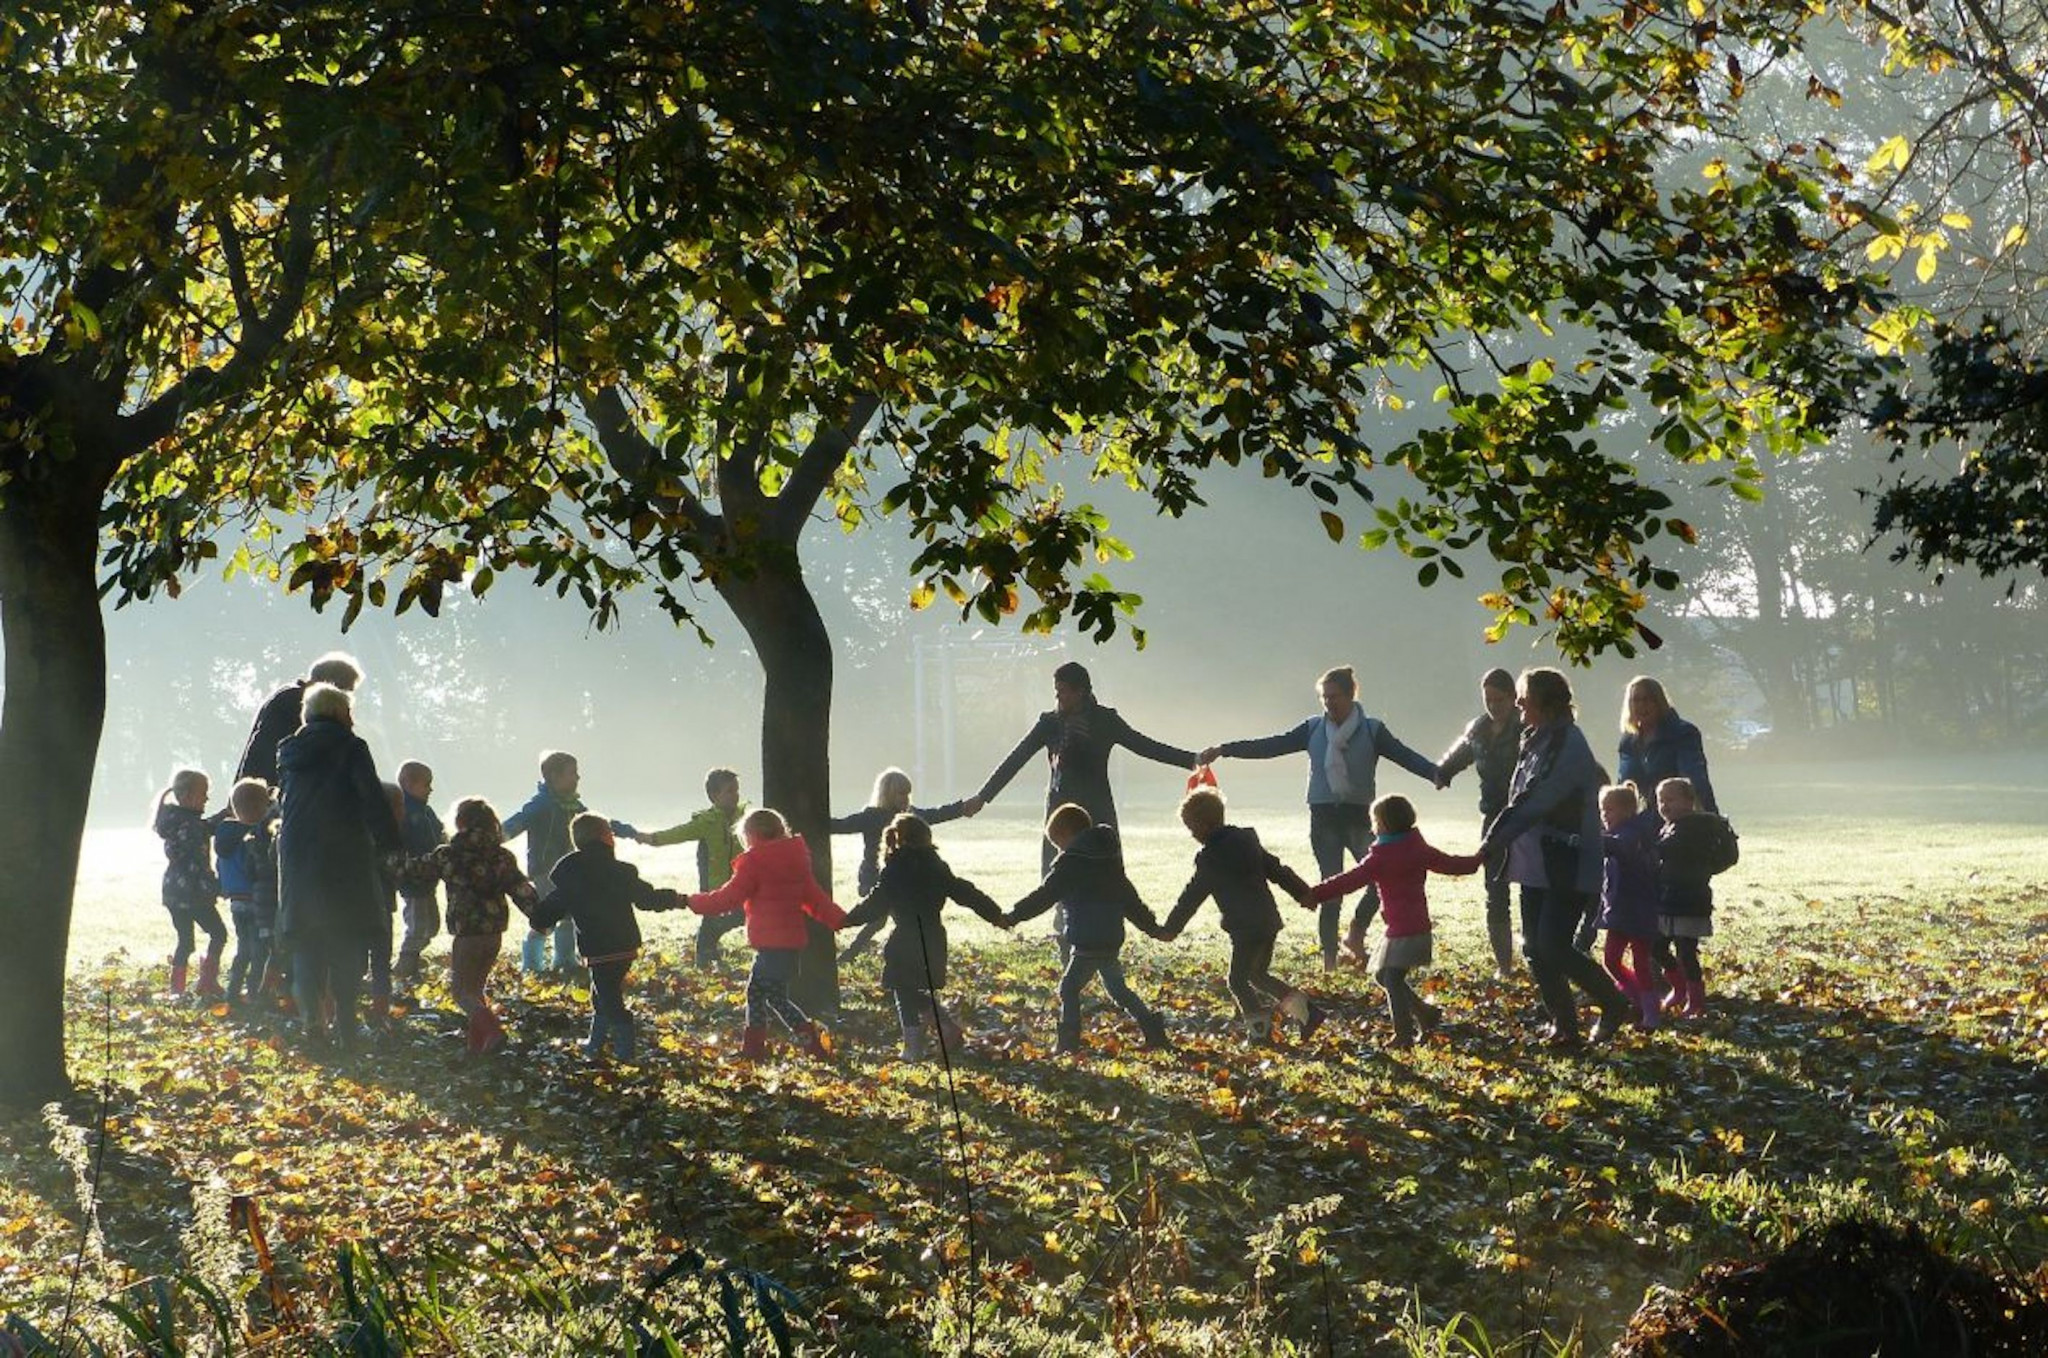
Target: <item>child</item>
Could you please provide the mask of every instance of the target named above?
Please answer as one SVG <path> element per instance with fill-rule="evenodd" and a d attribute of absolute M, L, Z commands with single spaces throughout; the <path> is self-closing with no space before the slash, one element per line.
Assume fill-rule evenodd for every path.
<path fill-rule="evenodd" d="M 738 773 L 720 766 L 707 772 L 704 789 L 710 805 L 681 824 L 646 835 L 621 822 L 614 822 L 615 831 L 643 844 L 660 847 L 690 841 L 696 842 L 700 892 L 713 892 L 724 886 L 732 876 L 734 864 L 741 848 L 735 829 L 744 810 Z M 723 936 L 747 923 L 744 911 L 733 910 L 724 915 L 707 917 L 700 922 L 694 954 L 697 967 L 709 969 L 720 962 Z"/>
<path fill-rule="evenodd" d="M 1652 979 L 1658 975 L 1652 963 L 1658 932 L 1658 814 L 1643 807 L 1639 792 L 1632 784 L 1624 783 L 1604 788 L 1600 795 L 1604 858 L 1599 925 L 1607 931 L 1603 964 L 1625 994 L 1634 997 L 1640 1010 L 1639 1027 L 1647 1031 L 1657 1027 L 1664 988 Z"/>
<path fill-rule="evenodd" d="M 1059 987 L 1060 1005 L 1055 1053 L 1080 1053 L 1081 993 L 1098 974 L 1108 995 L 1138 1023 L 1147 1049 L 1169 1048 L 1171 1044 L 1160 1016 L 1132 991 L 1126 980 L 1120 957 L 1127 918 L 1146 933 L 1157 937 L 1163 932 L 1125 873 L 1116 826 L 1092 824 L 1091 814 L 1078 804 L 1064 803 L 1050 814 L 1045 836 L 1057 854 L 1043 882 L 1009 911 L 1004 921 L 1011 926 L 1046 912 L 1056 904 L 1063 906 L 1058 922 L 1065 960 Z"/>
<path fill-rule="evenodd" d="M 540 781 L 530 799 L 502 824 L 505 841 L 526 834 L 526 874 L 543 900 L 552 889 L 551 873 L 555 863 L 572 849 L 569 827 L 574 816 L 586 810 L 578 795 L 580 771 L 576 756 L 560 751 L 544 752 L 540 764 Z M 549 969 L 549 938 L 539 930 L 530 930 L 521 948 L 521 970 L 530 976 Z M 559 975 L 569 972 L 574 946 L 574 924 L 566 918 L 554 929 L 552 968 Z"/>
<path fill-rule="evenodd" d="M 1440 1012 L 1415 994 L 1406 977 L 1410 970 L 1431 963 L 1433 951 L 1432 924 L 1427 910 L 1426 883 L 1430 871 L 1451 875 L 1470 875 L 1483 865 L 1480 855 L 1451 855 L 1428 844 L 1416 828 L 1416 812 L 1407 798 L 1395 795 L 1377 799 L 1369 808 L 1375 839 L 1365 858 L 1353 868 L 1309 889 L 1310 901 L 1333 900 L 1369 882 L 1379 887 L 1385 932 L 1371 955 L 1370 968 L 1386 993 L 1396 1048 L 1414 1046 L 1418 1027 L 1432 1030 L 1440 1021 Z"/>
<path fill-rule="evenodd" d="M 677 910 L 681 902 L 676 891 L 652 887 L 633 866 L 616 859 L 614 832 L 606 818 L 584 812 L 570 825 L 574 849 L 554 866 L 554 890 L 533 912 L 534 927 L 544 930 L 565 916 L 574 920 L 578 945 L 591 977 L 592 1019 L 584 1050 L 592 1058 L 602 1055 L 608 1039 L 615 1059 L 629 1063 L 635 1058 L 635 1021 L 624 1000 L 625 978 L 643 942 L 634 909 Z"/>
<path fill-rule="evenodd" d="M 1227 986 L 1253 1039 L 1270 1038 L 1282 1013 L 1295 1019 L 1305 1040 L 1321 1025 L 1324 1015 L 1303 993 L 1272 977 L 1270 970 L 1281 917 L 1270 886 L 1277 883 L 1296 901 L 1304 900 L 1310 888 L 1298 875 L 1262 847 L 1255 830 L 1227 825 L 1224 798 L 1212 787 L 1200 787 L 1188 793 L 1179 807 L 1182 822 L 1199 844 L 1193 874 L 1163 926 L 1162 939 L 1176 939 L 1202 903 L 1214 895 L 1232 948 Z"/>
<path fill-rule="evenodd" d="M 1712 935 L 1713 893 L 1710 878 L 1739 861 L 1737 834 L 1723 817 L 1699 809 L 1692 783 L 1682 776 L 1662 780 L 1656 788 L 1657 811 L 1664 824 L 1659 836 L 1659 922 L 1661 933 L 1676 953 L 1676 967 L 1667 977 L 1672 994 L 1666 1011 L 1674 1017 L 1695 1017 L 1704 1012 L 1705 990 L 1698 941 Z"/>
<path fill-rule="evenodd" d="M 245 778 L 232 787 L 229 800 L 231 818 L 220 822 L 213 831 L 213 844 L 222 894 L 228 899 L 236 943 L 226 994 L 231 1003 L 241 1004 L 254 999 L 261 990 L 271 953 L 277 906 L 277 880 L 274 838 L 268 819 L 271 806 L 271 789 L 261 779 Z"/>
<path fill-rule="evenodd" d="M 929 823 L 909 812 L 896 815 L 883 835 L 885 859 L 865 896 L 846 917 L 847 925 L 878 925 L 887 918 L 894 926 L 883 948 L 882 985 L 892 993 L 902 1035 L 902 1060 L 919 1062 L 926 1057 L 925 1024 L 933 1020 L 944 1052 L 959 1052 L 964 1035 L 936 997 L 945 982 L 948 947 L 941 909 L 949 899 L 966 906 L 991 923 L 1004 924 L 1002 909 L 978 887 L 954 875 L 933 846 Z"/>
<path fill-rule="evenodd" d="M 186 993 L 189 959 L 195 947 L 195 926 L 206 931 L 209 946 L 201 964 L 196 993 L 199 999 L 212 1000 L 222 997 L 217 975 L 228 932 L 216 908 L 221 886 L 208 858 L 212 826 L 202 817 L 211 785 L 206 774 L 194 769 L 179 770 L 156 801 L 152 829 L 163 839 L 167 862 L 162 881 L 161 901 L 172 918 L 178 943 L 170 959 L 170 995 L 181 999 Z"/>
<path fill-rule="evenodd" d="M 436 894 L 437 881 L 433 873 L 405 872 L 400 879 L 404 933 L 394 968 L 395 980 L 409 990 L 420 978 L 422 953 L 440 932 L 440 912 Z M 400 828 L 405 856 L 412 862 L 427 859 L 447 840 L 442 822 L 429 804 L 433 786 L 433 770 L 420 761 L 406 761 L 397 771 L 397 782 L 402 794 Z"/>
<path fill-rule="evenodd" d="M 788 987 L 808 937 L 805 915 L 835 930 L 843 925 L 845 915 L 818 883 L 812 871 L 809 852 L 801 837 L 791 836 L 781 814 L 765 807 L 748 813 L 740 824 L 745 850 L 733 861 L 731 878 L 716 890 L 687 897 L 691 911 L 713 918 L 741 909 L 750 944 L 757 950 L 747 989 L 742 1057 L 754 1062 L 766 1053 L 767 1020 L 772 1016 L 784 1024 L 804 1051 L 821 1058 L 828 1055 L 815 1023 L 789 998 Z"/>
<path fill-rule="evenodd" d="M 482 797 L 460 799 L 453 809 L 454 834 L 449 843 L 436 849 L 431 858 L 446 889 L 446 922 L 450 938 L 450 991 L 468 1019 L 467 1048 L 472 1055 L 488 1054 L 504 1044 L 506 1032 L 486 997 L 487 982 L 509 921 L 508 897 L 527 915 L 540 903 L 537 890 L 502 843 L 503 833 L 495 810 Z"/>
<path fill-rule="evenodd" d="M 865 898 L 874 888 L 880 872 L 879 852 L 884 832 L 900 814 L 912 814 L 931 827 L 974 814 L 981 808 L 978 799 L 965 799 L 932 809 L 911 806 L 913 786 L 910 778 L 901 768 L 886 768 L 874 782 L 870 804 L 852 815 L 832 819 L 827 827 L 833 835 L 860 834 L 863 850 L 856 881 L 860 895 Z M 877 913 L 866 923 L 838 959 L 844 964 L 866 953 L 888 917 Z"/>

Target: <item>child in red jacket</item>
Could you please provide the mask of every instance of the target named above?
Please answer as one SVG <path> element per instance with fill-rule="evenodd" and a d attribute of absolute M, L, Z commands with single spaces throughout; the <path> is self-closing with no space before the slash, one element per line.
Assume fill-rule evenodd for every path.
<path fill-rule="evenodd" d="M 749 942 L 756 953 L 747 991 L 742 1056 L 753 1061 L 765 1055 L 768 1016 L 781 1020 L 804 1050 L 817 1057 L 826 1055 L 815 1024 L 789 997 L 788 987 L 796 972 L 799 955 L 808 938 L 806 915 L 835 930 L 845 921 L 845 914 L 816 881 L 803 838 L 790 835 L 782 815 L 764 807 L 748 813 L 740 825 L 746 849 L 733 861 L 731 878 L 717 890 L 688 896 L 691 910 L 710 917 L 744 908 Z"/>
<path fill-rule="evenodd" d="M 1428 844 L 1416 828 L 1416 813 L 1411 803 L 1402 796 L 1388 796 L 1373 802 L 1370 812 L 1375 839 L 1365 858 L 1352 869 L 1310 888 L 1309 901 L 1335 899 L 1368 883 L 1378 886 L 1385 933 L 1371 955 L 1370 966 L 1386 993 L 1397 1047 L 1413 1046 L 1418 1028 L 1431 1029 L 1439 1022 L 1439 1011 L 1416 995 L 1407 980 L 1407 972 L 1432 961 L 1432 928 L 1426 901 L 1426 880 L 1431 871 L 1452 875 L 1470 875 L 1483 864 L 1478 855 L 1451 855 Z"/>

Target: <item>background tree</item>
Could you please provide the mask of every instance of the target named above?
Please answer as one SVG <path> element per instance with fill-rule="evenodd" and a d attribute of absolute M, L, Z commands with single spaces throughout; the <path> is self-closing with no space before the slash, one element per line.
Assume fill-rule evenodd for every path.
<path fill-rule="evenodd" d="M 217 553 L 209 535 L 231 499 L 293 511 L 313 505 L 319 452 L 340 437 L 345 404 L 335 378 L 376 343 L 376 331 L 355 326 L 360 306 L 383 291 L 391 259 L 379 229 L 408 208 L 416 179 L 438 177 L 467 154 L 461 128 L 441 118 L 460 44 L 422 41 L 410 18 L 359 5 L 102 5 L 57 1 L 0 11 L 0 283 L 8 313 L 0 337 L 0 621 L 7 671 L 0 729 L 0 923 L 0 1098 L 32 1102 L 64 1091 L 62 988 L 77 857 L 105 704 L 104 593 L 121 600 L 175 587 L 180 572 Z M 419 156 L 428 133 L 439 161 Z"/>
<path fill-rule="evenodd" d="M 493 208 L 490 231 L 431 228 L 416 289 L 388 302 L 394 346 L 362 401 L 351 511 L 290 550 L 292 580 L 358 605 L 385 597 L 378 559 L 411 562 L 401 603 L 524 565 L 608 615 L 616 589 L 651 579 L 678 620 L 693 618 L 695 583 L 712 588 L 745 626 L 767 673 L 763 792 L 823 849 L 832 651 L 801 573 L 801 532 L 828 511 L 845 527 L 896 512 L 921 546 L 912 601 L 1108 634 L 1134 602 L 1086 564 L 1121 551 L 1100 513 L 1070 493 L 1080 476 L 1120 478 L 1172 515 L 1199 503 L 1198 475 L 1217 464 L 1253 467 L 1305 489 L 1334 538 L 1363 504 L 1369 545 L 1396 544 L 1427 585 L 1477 547 L 1503 566 L 1489 593 L 1501 627 L 1541 619 L 1570 653 L 1631 647 L 1647 590 L 1677 582 L 1648 549 L 1660 532 L 1688 530 L 1597 428 L 1634 399 L 1661 411 L 1655 442 L 1680 460 L 1746 459 L 1759 439 L 1790 448 L 1840 416 L 1862 371 L 1852 327 L 1874 298 L 1827 257 L 1826 203 L 1792 150 L 1722 165 L 1704 189 L 1662 193 L 1655 170 L 1676 137 L 1714 129 L 1754 52 L 1784 49 L 1803 11 L 1724 6 L 1713 23 L 1475 3 L 1418 14 L 1347 2 L 1304 16 L 1264 4 L 897 7 L 773 4 L 540 15 L 526 33 L 540 65 L 575 73 L 555 103 L 525 98 L 522 72 L 484 83 L 522 169 Z M 1438 392 L 1419 430 L 1375 433 L 1415 380 Z"/>

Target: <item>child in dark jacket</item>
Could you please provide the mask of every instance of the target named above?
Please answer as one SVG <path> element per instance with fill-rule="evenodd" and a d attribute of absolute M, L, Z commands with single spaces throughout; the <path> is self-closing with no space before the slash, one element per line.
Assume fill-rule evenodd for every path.
<path fill-rule="evenodd" d="M 421 976 L 423 952 L 440 932 L 440 912 L 437 897 L 438 879 L 431 873 L 407 870 L 400 873 L 400 891 L 404 931 L 394 966 L 394 977 L 400 985 L 410 988 Z M 429 858 L 447 839 L 442 822 L 429 803 L 433 787 L 433 769 L 419 761 L 405 761 L 397 771 L 397 782 L 402 794 L 400 828 L 403 851 L 410 864 Z"/>
<path fill-rule="evenodd" d="M 1295 900 L 1306 902 L 1309 887 L 1300 876 L 1263 848 L 1255 830 L 1227 824 L 1224 799 L 1213 788 L 1197 787 L 1180 804 L 1180 819 L 1201 846 L 1195 857 L 1194 872 L 1164 924 L 1161 938 L 1176 939 L 1204 901 L 1214 896 L 1232 949 L 1227 984 L 1248 1032 L 1254 1039 L 1270 1038 L 1283 1014 L 1298 1023 L 1303 1039 L 1312 1034 L 1325 1017 L 1306 994 L 1272 977 L 1270 967 L 1282 919 L 1271 888 L 1276 883 Z"/>
<path fill-rule="evenodd" d="M 750 1062 L 766 1055 L 767 1023 L 770 1016 L 783 1023 L 803 1050 L 822 1059 L 829 1054 L 817 1026 L 791 998 L 787 990 L 809 936 L 806 916 L 834 930 L 842 926 L 846 916 L 815 879 L 805 841 L 790 834 L 780 813 L 764 807 L 748 813 L 740 825 L 746 849 L 734 862 L 731 878 L 717 890 L 688 897 L 688 905 L 697 914 L 714 917 L 741 909 L 755 957 L 747 991 L 741 1056 Z"/>
<path fill-rule="evenodd" d="M 271 799 L 270 788 L 261 779 L 249 778 L 237 782 L 231 790 L 229 802 L 230 817 L 213 828 L 213 845 L 222 895 L 228 900 L 236 947 L 225 992 L 230 1002 L 240 1004 L 254 999 L 262 987 L 271 953 L 277 906 L 277 876 L 274 837 L 268 821 Z"/>
<path fill-rule="evenodd" d="M 526 915 L 538 905 L 538 892 L 502 843 L 502 830 L 495 809 L 481 797 L 458 800 L 453 810 L 454 835 L 429 859 L 446 889 L 446 923 L 450 936 L 450 992 L 469 1019 L 466 1044 L 471 1055 L 488 1054 L 504 1044 L 507 1034 L 486 996 L 489 974 L 497 960 L 510 915 L 509 898 Z"/>
<path fill-rule="evenodd" d="M 1710 879 L 1739 860 L 1739 845 L 1733 828 L 1723 817 L 1699 809 L 1691 781 L 1680 776 L 1662 780 L 1656 788 L 1657 811 L 1664 823 L 1659 835 L 1659 923 L 1661 934 L 1675 954 L 1675 968 L 1666 976 L 1672 992 L 1665 1011 L 1675 1017 L 1694 1017 L 1704 1012 L 1705 988 L 1699 953 L 1700 940 L 1712 935 L 1713 892 Z"/>
<path fill-rule="evenodd" d="M 635 1021 L 624 999 L 624 982 L 643 942 L 634 909 L 671 910 L 681 907 L 681 898 L 675 890 L 658 888 L 642 879 L 636 868 L 616 858 L 614 834 L 607 819 L 587 813 L 577 816 L 570 827 L 575 848 L 554 866 L 554 890 L 533 912 L 534 927 L 545 930 L 565 916 L 574 920 L 578 945 L 591 977 L 592 1020 L 584 1051 L 593 1058 L 602 1054 L 609 1039 L 614 1058 L 630 1063 L 635 1057 Z"/>
<path fill-rule="evenodd" d="M 1087 809 L 1068 802 L 1056 808 L 1048 819 L 1045 836 L 1057 853 L 1043 882 L 1008 911 L 1006 922 L 1012 926 L 1061 905 L 1060 942 L 1067 955 L 1059 986 L 1060 1007 L 1055 1052 L 1078 1053 L 1081 1049 L 1081 993 L 1098 974 L 1108 995 L 1138 1023 L 1147 1049 L 1171 1047 L 1162 1018 L 1128 987 L 1120 956 L 1127 919 L 1149 935 L 1158 936 L 1163 932 L 1125 873 L 1116 826 L 1094 823 Z"/>
<path fill-rule="evenodd" d="M 955 876 L 933 846 L 930 826 L 920 817 L 906 812 L 896 815 L 884 834 L 883 859 L 871 889 L 845 918 L 848 926 L 890 921 L 894 925 L 883 947 L 882 984 L 893 996 L 902 1036 L 902 1060 L 919 1062 L 926 1057 L 925 1025 L 928 1019 L 935 1024 L 943 1053 L 958 1053 L 964 1034 L 936 996 L 945 982 L 949 946 L 941 911 L 948 900 L 964 905 L 993 924 L 1004 925 L 1002 909 L 974 884 Z"/>
<path fill-rule="evenodd" d="M 1603 963 L 1624 994 L 1634 998 L 1640 1011 L 1639 1027 L 1648 1031 L 1658 1025 L 1664 988 L 1656 979 L 1654 956 L 1658 933 L 1658 834 L 1661 823 L 1655 810 L 1643 808 L 1638 790 L 1629 783 L 1605 787 L 1600 794 L 1604 858 L 1599 925 L 1607 931 Z"/>
<path fill-rule="evenodd" d="M 831 818 L 827 826 L 833 835 L 859 834 L 862 842 L 862 856 L 856 877 L 857 889 L 863 898 L 873 890 L 881 871 L 881 851 L 884 834 L 900 815 L 913 815 L 930 827 L 976 814 L 982 804 L 976 799 L 966 799 L 931 808 L 912 806 L 913 784 L 908 774 L 892 766 L 878 775 L 873 787 L 870 804 L 848 816 Z M 869 918 L 841 953 L 839 961 L 843 965 L 866 953 L 889 916 L 879 915 Z"/>
<path fill-rule="evenodd" d="M 1414 806 L 1405 797 L 1391 796 L 1376 800 L 1369 809 L 1376 839 L 1359 865 L 1310 889 L 1313 901 L 1337 898 L 1369 882 L 1379 886 L 1385 933 L 1373 952 L 1369 966 L 1386 993 L 1396 1047 L 1413 1046 L 1419 1029 L 1428 1030 L 1440 1023 L 1440 1012 L 1415 994 L 1406 977 L 1412 969 L 1430 964 L 1433 954 L 1433 932 L 1427 906 L 1426 883 L 1430 871 L 1451 875 L 1470 875 L 1483 865 L 1479 855 L 1451 855 L 1428 844 L 1417 828 Z"/>
<path fill-rule="evenodd" d="M 209 944 L 201 963 L 196 992 L 200 999 L 213 1000 L 222 996 L 217 976 L 228 933 L 217 908 L 221 885 L 208 855 L 213 826 L 203 816 L 210 785 L 206 773 L 186 768 L 177 772 L 158 798 L 153 813 L 153 830 L 164 842 L 166 860 L 161 899 L 174 924 L 177 945 L 170 959 L 170 995 L 180 999 L 186 994 L 189 960 L 195 948 L 195 928 L 205 931 Z"/>

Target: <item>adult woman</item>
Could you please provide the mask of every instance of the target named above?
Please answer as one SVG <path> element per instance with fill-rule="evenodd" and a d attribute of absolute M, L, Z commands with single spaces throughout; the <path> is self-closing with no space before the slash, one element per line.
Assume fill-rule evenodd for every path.
<path fill-rule="evenodd" d="M 305 678 L 293 681 L 272 694 L 260 708 L 237 766 L 236 780 L 253 777 L 260 778 L 275 789 L 279 781 L 278 748 L 281 742 L 298 730 L 303 721 L 303 702 L 306 689 L 313 683 L 327 683 L 352 694 L 361 684 L 362 673 L 355 659 L 345 653 L 331 652 L 312 662 Z"/>
<path fill-rule="evenodd" d="M 279 935 L 292 954 L 294 993 L 309 1044 L 323 1045 L 327 1037 L 322 998 L 333 997 L 335 1034 L 346 1045 L 354 1040 L 357 991 L 376 935 L 390 928 L 378 859 L 402 846 L 397 823 L 366 743 L 354 733 L 351 694 L 333 684 L 309 683 L 302 704 L 303 725 L 278 745 L 282 816 L 279 829 Z"/>
<path fill-rule="evenodd" d="M 1507 877 L 1520 886 L 1525 955 L 1551 1021 L 1544 1037 L 1555 1046 L 1578 1046 L 1581 1041 L 1574 984 L 1601 1008 L 1601 1016 L 1589 1035 L 1595 1043 L 1614 1033 L 1628 1019 L 1629 1003 L 1599 964 L 1573 946 L 1573 935 L 1597 892 L 1603 868 L 1602 828 L 1597 800 L 1605 776 L 1576 721 L 1572 692 L 1567 677 L 1555 669 L 1535 668 L 1522 674 L 1515 702 L 1525 729 L 1505 806 L 1484 831 L 1481 855 L 1507 854 Z"/>
<path fill-rule="evenodd" d="M 1510 785 L 1518 758 L 1523 727 L 1516 708 L 1514 677 L 1504 667 L 1490 670 L 1481 680 L 1482 709 L 1457 741 L 1439 760 L 1440 786 L 1447 786 L 1457 773 L 1470 766 L 1476 770 L 1480 785 L 1479 808 L 1483 827 L 1507 805 Z M 1484 872 L 1489 938 L 1498 970 L 1504 977 L 1513 971 L 1514 943 L 1510 911 L 1510 892 L 1502 855 L 1487 860 Z"/>
<path fill-rule="evenodd" d="M 1617 781 L 1635 783 L 1646 801 L 1654 800 L 1657 784 L 1670 777 L 1684 777 L 1691 781 L 1699 809 L 1718 814 L 1699 729 L 1675 712 L 1661 683 L 1652 677 L 1637 676 L 1627 686 L 1621 715 Z"/>
<path fill-rule="evenodd" d="M 1097 703 L 1088 671 L 1080 663 L 1067 662 L 1054 670 L 1055 709 L 1040 714 L 1030 731 L 987 779 L 977 795 L 963 804 L 963 814 L 971 815 L 998 796 L 1036 751 L 1044 750 L 1049 766 L 1046 813 L 1064 803 L 1076 803 L 1088 811 L 1096 824 L 1116 825 L 1117 816 L 1107 770 L 1108 757 L 1118 745 L 1141 757 L 1189 770 L 1197 763 L 1192 752 L 1165 744 L 1136 731 L 1113 709 Z M 1042 870 L 1048 869 L 1055 852 L 1048 841 L 1041 844 Z"/>
<path fill-rule="evenodd" d="M 1375 797 L 1377 765 L 1382 756 L 1440 787 L 1444 781 L 1436 765 L 1401 742 L 1379 720 L 1365 715 L 1356 702 L 1357 680 L 1351 666 L 1328 669 L 1316 682 L 1322 710 L 1287 731 L 1263 738 L 1226 742 L 1200 752 L 1204 765 L 1220 757 L 1264 759 L 1305 752 L 1310 760 L 1306 794 L 1310 815 L 1310 845 L 1323 880 L 1343 872 L 1347 852 L 1355 862 L 1362 859 L 1374 840 L 1368 811 Z M 1361 897 L 1343 945 L 1360 961 L 1365 960 L 1364 935 L 1379 906 L 1378 888 L 1369 885 Z M 1319 931 L 1325 971 L 1336 969 L 1343 899 L 1339 897 L 1321 905 Z"/>

